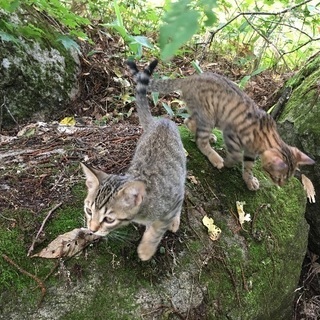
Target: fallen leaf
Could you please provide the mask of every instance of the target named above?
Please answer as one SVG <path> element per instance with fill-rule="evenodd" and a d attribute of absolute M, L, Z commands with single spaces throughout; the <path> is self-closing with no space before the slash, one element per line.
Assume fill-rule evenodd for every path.
<path fill-rule="evenodd" d="M 301 179 L 305 192 L 306 190 L 307 196 L 307 197 L 310 203 L 315 203 L 315 190 L 313 184 L 309 178 L 308 178 L 303 174 L 301 174 Z"/>
<path fill-rule="evenodd" d="M 215 241 L 219 239 L 221 234 L 221 229 L 214 224 L 214 220 L 206 215 L 205 215 L 202 220 L 203 225 L 204 225 L 208 228 L 208 232 L 209 236 L 212 241 Z"/>
<path fill-rule="evenodd" d="M 187 178 L 192 184 L 197 185 L 198 185 L 198 181 L 195 176 L 191 175 L 188 175 Z"/>
<path fill-rule="evenodd" d="M 64 234 L 60 235 L 54 240 L 45 248 L 38 253 L 31 256 L 33 257 L 52 258 L 57 258 L 73 256 L 75 254 L 79 252 L 87 246 L 91 242 L 101 237 L 95 235 L 88 229 L 78 228 Z"/>
<path fill-rule="evenodd" d="M 60 121 L 60 123 L 61 125 L 74 126 L 76 123 L 75 119 L 73 118 L 75 117 L 66 117 Z"/>
<path fill-rule="evenodd" d="M 240 225 L 242 226 L 245 221 L 251 222 L 251 218 L 250 214 L 246 214 L 243 209 L 243 207 L 245 204 L 245 202 L 236 201 L 236 205 L 238 214 L 239 220 Z"/>

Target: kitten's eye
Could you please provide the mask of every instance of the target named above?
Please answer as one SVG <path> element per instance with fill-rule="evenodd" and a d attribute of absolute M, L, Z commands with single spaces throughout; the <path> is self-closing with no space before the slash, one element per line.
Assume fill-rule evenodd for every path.
<path fill-rule="evenodd" d="M 86 209 L 85 208 L 87 215 L 92 216 L 92 212 L 91 209 L 87 208 Z"/>
<path fill-rule="evenodd" d="M 109 224 L 114 222 L 116 220 L 111 218 L 111 217 L 106 216 L 103 221 L 104 221 L 104 222 Z"/>

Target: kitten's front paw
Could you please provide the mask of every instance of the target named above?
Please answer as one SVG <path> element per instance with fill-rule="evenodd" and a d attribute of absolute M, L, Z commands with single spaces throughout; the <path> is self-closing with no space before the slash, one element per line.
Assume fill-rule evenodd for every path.
<path fill-rule="evenodd" d="M 213 166 L 219 169 L 222 169 L 224 166 L 224 162 L 223 158 L 219 156 L 216 152 L 212 153 L 208 156 L 208 158 L 209 160 Z"/>
<path fill-rule="evenodd" d="M 246 180 L 245 181 L 247 186 L 249 190 L 254 191 L 258 190 L 259 188 L 259 182 L 257 178 L 255 177 L 250 178 L 252 179 Z"/>
<path fill-rule="evenodd" d="M 143 261 L 145 261 L 150 260 L 155 253 L 157 248 L 152 246 L 147 243 L 140 243 L 137 250 L 139 258 Z"/>

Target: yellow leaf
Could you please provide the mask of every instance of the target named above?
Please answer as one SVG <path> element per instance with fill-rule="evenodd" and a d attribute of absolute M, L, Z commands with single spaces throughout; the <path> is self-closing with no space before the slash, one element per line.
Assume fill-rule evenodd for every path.
<path fill-rule="evenodd" d="M 245 202 L 236 201 L 236 205 L 239 219 L 239 223 L 241 224 L 241 227 L 245 221 L 251 221 L 251 217 L 250 214 L 246 214 L 243 209 L 243 207 L 245 204 Z"/>
<path fill-rule="evenodd" d="M 214 241 L 219 239 L 221 234 L 221 229 L 215 225 L 214 224 L 214 220 L 206 215 L 206 216 L 203 217 L 202 221 L 204 225 L 208 228 L 208 233 L 211 240 Z"/>
<path fill-rule="evenodd" d="M 76 123 L 75 119 L 73 118 L 75 117 L 66 117 L 60 121 L 60 124 L 63 125 L 74 126 Z"/>

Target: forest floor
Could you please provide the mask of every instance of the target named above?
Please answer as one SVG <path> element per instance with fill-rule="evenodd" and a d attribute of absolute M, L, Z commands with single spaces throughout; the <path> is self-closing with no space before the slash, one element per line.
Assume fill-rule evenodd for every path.
<path fill-rule="evenodd" d="M 134 109 L 132 80 L 120 53 L 125 49 L 118 39 L 108 38 L 98 33 L 95 37 L 96 44 L 94 48 L 88 45 L 83 46 L 81 61 L 81 73 L 79 77 L 79 93 L 76 99 L 70 103 L 67 109 L 54 116 L 56 122 L 46 123 L 31 123 L 18 126 L 0 133 L 0 164 L 10 168 L 0 179 L 0 212 L 5 208 L 16 209 L 22 207 L 36 213 L 62 201 L 70 200 L 72 186 L 80 182 L 79 162 L 83 160 L 110 173 L 121 173 L 128 167 L 141 131 Z M 316 319 L 320 311 L 320 267 L 318 257 L 307 251 L 297 291 L 294 320 Z M 279 100 L 279 92 L 288 76 L 268 71 L 252 77 L 247 84 L 244 91 L 262 108 L 266 111 Z M 245 74 L 244 68 L 229 61 L 210 55 L 201 64 L 203 71 L 212 71 L 225 75 L 237 83 Z M 156 70 L 162 75 L 186 76 L 195 72 L 191 65 L 192 57 L 175 58 L 168 72 L 161 63 Z M 179 97 L 174 95 L 162 97 L 152 109 L 153 114 L 169 116 L 161 103 L 167 103 L 171 114 L 177 122 L 182 122 Z M 75 125 L 60 125 L 57 121 L 67 117 L 74 117 Z M 71 166 L 75 175 L 70 177 L 70 171 L 64 169 Z M 16 176 L 17 168 L 23 169 L 24 174 Z M 174 96 L 175 103 L 170 103 Z M 10 180 L 10 191 L 7 185 Z M 66 146 L 62 151 L 61 146 Z"/>

